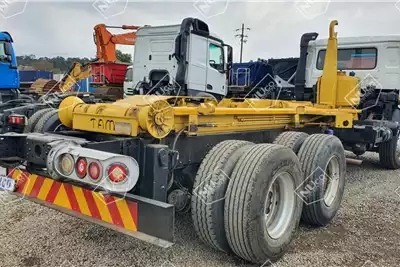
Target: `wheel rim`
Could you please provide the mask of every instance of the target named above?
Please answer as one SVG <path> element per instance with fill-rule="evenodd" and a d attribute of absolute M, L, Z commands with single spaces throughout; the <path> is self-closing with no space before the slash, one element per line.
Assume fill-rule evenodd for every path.
<path fill-rule="evenodd" d="M 337 196 L 337 193 L 339 189 L 340 177 L 340 168 L 339 159 L 336 155 L 329 160 L 329 161 L 326 168 L 325 173 L 327 177 L 324 177 L 324 201 L 326 206 L 330 207 L 334 202 Z"/>
<path fill-rule="evenodd" d="M 264 219 L 267 231 L 269 236 L 273 239 L 278 239 L 287 232 L 287 229 L 292 222 L 292 218 L 294 214 L 295 204 L 295 195 L 294 197 L 295 187 L 294 178 L 287 172 L 283 172 L 274 176 L 266 198 L 265 206 L 264 211 Z"/>

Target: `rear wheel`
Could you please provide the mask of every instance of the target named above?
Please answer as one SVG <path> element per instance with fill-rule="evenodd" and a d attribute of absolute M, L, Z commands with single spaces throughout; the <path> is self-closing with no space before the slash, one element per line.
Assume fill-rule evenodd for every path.
<path fill-rule="evenodd" d="M 243 153 L 255 144 L 249 142 L 231 140 L 233 141 L 225 141 L 217 145 L 210 151 L 202 162 L 195 179 L 194 189 L 192 193 L 191 206 L 192 217 L 195 229 L 198 235 L 203 242 L 212 247 L 221 251 L 229 252 L 230 250 L 226 237 L 224 226 L 224 205 L 226 190 L 234 167 L 237 162 Z"/>
<path fill-rule="evenodd" d="M 41 133 L 50 132 L 54 132 L 58 130 L 62 125 L 61 121 L 59 119 L 58 114 L 58 110 L 53 109 L 42 115 L 44 116 L 42 116 L 35 126 L 34 131 L 35 132 Z"/>
<path fill-rule="evenodd" d="M 334 136 L 321 134 L 317 134 L 309 137 L 304 143 L 298 154 L 302 165 L 305 179 L 302 187 L 297 190 L 298 195 L 305 203 L 302 215 L 302 220 L 309 224 L 319 226 L 324 226 L 330 223 L 338 211 L 340 207 L 343 196 L 345 185 L 346 162 L 344 149 L 340 140 Z"/>
<path fill-rule="evenodd" d="M 378 153 L 379 151 L 379 157 L 381 165 L 389 169 L 399 169 L 400 167 L 400 134 L 396 135 L 398 136 L 391 137 L 393 138 L 387 142 L 381 144 L 380 143 Z"/>
<path fill-rule="evenodd" d="M 274 142 L 274 144 L 277 144 L 285 146 L 291 149 L 297 154 L 299 151 L 304 142 L 309 136 L 307 133 L 301 132 L 284 132 L 278 136 Z"/>
<path fill-rule="evenodd" d="M 225 228 L 229 245 L 237 255 L 253 263 L 264 264 L 269 261 L 274 262 L 281 258 L 287 251 L 295 235 L 300 220 L 303 202 L 295 195 L 295 189 L 301 185 L 303 176 L 301 170 L 301 166 L 297 157 L 289 148 L 277 145 L 266 144 L 254 146 L 241 157 L 234 169 L 231 181 L 228 186 L 227 195 L 225 203 Z"/>
<path fill-rule="evenodd" d="M 38 111 L 32 115 L 29 119 L 27 124 L 24 129 L 24 133 L 29 133 L 33 131 L 35 127 L 38 122 L 43 116 L 45 114 L 49 112 L 50 111 L 55 110 L 52 108 L 46 108 L 48 109 L 43 109 Z"/>

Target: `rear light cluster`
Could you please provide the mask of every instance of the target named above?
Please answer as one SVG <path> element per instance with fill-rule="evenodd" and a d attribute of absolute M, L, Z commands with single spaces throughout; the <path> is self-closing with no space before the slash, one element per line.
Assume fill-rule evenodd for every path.
<path fill-rule="evenodd" d="M 8 117 L 8 122 L 9 124 L 20 125 L 26 125 L 26 117 L 22 115 L 17 115 L 13 114 Z"/>
<path fill-rule="evenodd" d="M 59 176 L 66 178 L 101 187 L 112 192 L 127 192 L 133 189 L 137 182 L 139 175 L 139 166 L 135 159 L 125 156 L 83 148 L 69 144 L 65 146 L 58 146 L 50 152 L 47 161 L 47 166 L 50 172 L 48 173 L 55 173 Z"/>

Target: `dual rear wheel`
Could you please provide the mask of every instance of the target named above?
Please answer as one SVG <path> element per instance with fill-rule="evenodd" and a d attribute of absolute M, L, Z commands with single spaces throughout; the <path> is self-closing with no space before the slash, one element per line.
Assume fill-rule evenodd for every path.
<path fill-rule="evenodd" d="M 58 131 L 61 127 L 63 127 L 59 119 L 58 114 L 58 110 L 51 108 L 47 108 L 38 111 L 30 117 L 27 124 L 24 129 L 24 133 L 37 132 L 37 133 L 54 132 Z"/>
<path fill-rule="evenodd" d="M 337 137 L 325 135 L 311 135 L 289 132 L 280 136 L 274 144 L 255 144 L 243 141 L 226 141 L 219 144 L 211 150 L 203 161 L 197 174 L 191 200 L 192 216 L 196 232 L 202 241 L 219 250 L 226 252 L 232 251 L 243 259 L 260 264 L 277 261 L 286 253 L 296 233 L 301 218 L 306 223 L 320 226 L 328 224 L 332 220 L 340 206 L 344 188 L 345 162 L 343 147 Z"/>

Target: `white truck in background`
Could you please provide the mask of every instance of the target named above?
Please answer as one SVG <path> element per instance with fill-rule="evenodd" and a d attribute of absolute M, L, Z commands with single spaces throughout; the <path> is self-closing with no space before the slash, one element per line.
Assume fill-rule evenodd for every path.
<path fill-rule="evenodd" d="M 226 44 L 216 35 L 210 32 L 207 24 L 199 20 L 189 18 L 184 20 L 182 24 L 178 25 L 147 27 L 140 28 L 137 32 L 137 36 L 134 56 L 133 73 L 133 88 L 136 93 L 143 94 L 180 95 L 203 96 L 222 98 L 226 96 L 228 91 L 228 82 L 226 73 L 231 68 L 232 62 L 232 47 Z"/>

